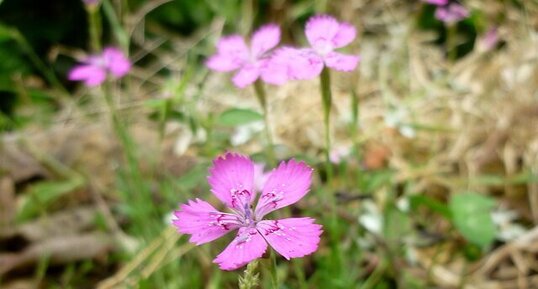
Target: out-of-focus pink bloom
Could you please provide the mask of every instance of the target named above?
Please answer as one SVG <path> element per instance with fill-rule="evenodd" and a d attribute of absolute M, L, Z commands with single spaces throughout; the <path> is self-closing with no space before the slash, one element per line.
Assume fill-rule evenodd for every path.
<path fill-rule="evenodd" d="M 68 78 L 69 80 L 78 81 L 83 81 L 87 86 L 91 87 L 99 85 L 105 81 L 108 74 L 112 75 L 113 77 L 120 78 L 127 74 L 131 68 L 131 64 L 122 51 L 113 47 L 109 47 L 104 49 L 102 54 L 91 56 L 84 60 L 83 64 L 75 66 L 69 73 Z"/>
<path fill-rule="evenodd" d="M 288 79 L 311 79 L 319 75 L 325 66 L 341 71 L 351 71 L 355 69 L 360 59 L 359 56 L 343 54 L 333 50 L 349 45 L 355 38 L 357 30 L 351 25 L 344 22 L 339 22 L 333 17 L 326 15 L 318 15 L 310 18 L 306 23 L 305 32 L 308 41 L 311 47 L 298 49 L 287 47 L 277 50 L 267 65 L 267 71 L 272 71 L 273 75 L 268 76 L 266 82 L 279 84 Z"/>
<path fill-rule="evenodd" d="M 180 210 L 174 212 L 175 216 L 173 224 L 180 233 L 192 235 L 189 241 L 198 245 L 212 241 L 238 228 L 238 233 L 234 240 L 212 261 L 224 270 L 235 270 L 260 257 L 265 253 L 268 244 L 286 259 L 301 257 L 311 254 L 317 250 L 323 226 L 314 223 L 314 218 L 288 218 L 276 220 L 263 220 L 264 216 L 277 209 L 296 203 L 308 192 L 311 182 L 312 169 L 303 162 L 298 162 L 293 159 L 287 162 L 283 162 L 271 172 L 263 187 L 254 210 L 252 204 L 256 198 L 255 179 L 255 169 L 254 164 L 248 157 L 232 153 L 228 153 L 216 159 L 209 170 L 210 174 L 208 178 L 212 193 L 230 209 L 233 213 L 226 213 L 218 211 L 208 203 L 199 199 L 191 200 L 180 206 Z"/>
<path fill-rule="evenodd" d="M 340 164 L 343 160 L 349 156 L 350 152 L 350 147 L 340 146 L 339 147 L 333 148 L 331 151 L 329 155 L 330 161 L 334 164 Z"/>
<path fill-rule="evenodd" d="M 495 48 L 499 41 L 499 37 L 498 30 L 496 27 L 492 27 L 481 37 L 479 38 L 478 42 L 478 46 L 477 48 L 481 51 L 488 51 L 494 48 Z"/>
<path fill-rule="evenodd" d="M 207 60 L 206 65 L 213 70 L 223 72 L 229 72 L 238 70 L 232 80 L 237 87 L 242 88 L 255 82 L 261 76 L 263 68 L 267 60 L 267 53 L 276 46 L 277 46 L 280 40 L 280 29 L 277 25 L 269 24 L 261 27 L 253 34 L 249 48 L 242 37 L 238 35 L 233 35 L 221 38 L 217 44 L 217 52 Z"/>
<path fill-rule="evenodd" d="M 466 18 L 469 16 L 469 11 L 463 6 L 457 3 L 452 3 L 446 6 L 438 6 L 435 13 L 435 17 L 439 20 L 449 25 L 453 24 Z"/>
<path fill-rule="evenodd" d="M 435 5 L 440 6 L 442 6 L 448 4 L 449 0 L 423 0 L 423 2 L 424 2 Z"/>

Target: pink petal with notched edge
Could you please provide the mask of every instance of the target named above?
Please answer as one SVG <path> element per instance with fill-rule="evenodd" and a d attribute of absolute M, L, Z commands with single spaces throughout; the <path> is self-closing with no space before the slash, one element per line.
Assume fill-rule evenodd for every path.
<path fill-rule="evenodd" d="M 253 83 L 257 80 L 260 75 L 260 68 L 250 64 L 248 64 L 239 69 L 239 70 L 234 76 L 231 81 L 235 84 L 234 85 L 240 88 L 244 88 L 249 85 Z"/>
<path fill-rule="evenodd" d="M 225 270 L 235 270 L 245 265 L 253 260 L 261 257 L 265 252 L 267 248 L 267 244 L 263 237 L 258 232 L 255 228 L 245 227 L 241 227 L 236 238 L 212 261 L 219 265 L 220 269 Z"/>
<path fill-rule="evenodd" d="M 423 1 L 428 3 L 431 4 L 440 6 L 448 4 L 449 0 L 423 0 Z"/>
<path fill-rule="evenodd" d="M 266 182 L 260 198 L 256 207 L 255 214 L 257 219 L 260 219 L 268 213 L 280 208 L 290 205 L 300 200 L 308 191 L 311 183 L 312 169 L 303 162 L 298 162 L 292 159 L 287 162 L 281 162 L 279 166 L 271 172 L 270 176 Z"/>
<path fill-rule="evenodd" d="M 254 179 L 255 187 L 257 191 L 262 191 L 265 183 L 270 175 L 270 173 L 265 173 L 264 170 L 265 164 L 261 163 L 254 163 Z"/>
<path fill-rule="evenodd" d="M 355 39 L 356 35 L 356 29 L 351 24 L 347 23 L 340 23 L 339 26 L 338 30 L 336 34 L 332 39 L 332 41 L 334 48 L 340 48 L 346 46 L 352 42 Z"/>
<path fill-rule="evenodd" d="M 231 153 L 227 153 L 223 156 L 221 156 L 214 160 L 213 165 L 209 170 L 208 182 L 211 188 L 211 192 L 225 204 L 230 208 L 235 208 L 243 211 L 243 207 L 237 207 L 237 203 L 234 203 L 234 194 L 245 190 L 250 193 L 250 204 L 255 197 L 256 192 L 254 190 L 254 166 L 252 161 L 247 157 L 239 154 Z"/>
<path fill-rule="evenodd" d="M 89 64 L 87 65 L 80 65 L 75 67 L 69 72 L 68 77 L 69 80 L 78 81 L 84 81 L 85 85 L 91 87 L 99 85 L 106 80 L 106 73 L 105 69 L 101 67 L 96 65 Z"/>
<path fill-rule="evenodd" d="M 102 57 L 107 68 L 113 76 L 117 77 L 121 77 L 127 74 L 131 68 L 131 64 L 128 59 L 122 51 L 116 48 L 112 47 L 108 47 L 103 50 Z"/>
<path fill-rule="evenodd" d="M 294 49 L 289 47 L 283 47 L 273 52 L 270 58 L 262 62 L 261 69 L 261 77 L 264 82 L 275 85 L 281 85 L 287 82 L 288 80 L 293 79 L 293 77 L 290 64 L 295 60 L 293 55 L 295 54 Z"/>
<path fill-rule="evenodd" d="M 244 40 L 241 36 L 237 35 L 234 35 L 221 38 L 217 44 L 217 50 L 216 54 L 209 58 L 206 64 L 209 68 L 214 70 L 219 71 L 225 72 L 234 70 L 242 66 L 249 58 L 249 50 Z"/>
<path fill-rule="evenodd" d="M 260 57 L 271 49 L 277 46 L 280 41 L 280 36 L 281 34 L 279 26 L 273 24 L 269 24 L 261 27 L 253 34 L 251 44 L 251 48 L 252 56 L 256 58 Z"/>
<path fill-rule="evenodd" d="M 174 212 L 175 218 L 172 222 L 180 233 L 191 235 L 189 241 L 197 245 L 203 244 L 219 238 L 229 232 L 238 228 L 241 224 L 236 215 L 224 213 L 218 211 L 208 203 L 199 199 L 189 200 L 187 204 L 181 205 L 180 210 Z"/>
<path fill-rule="evenodd" d="M 305 80 L 314 78 L 318 76 L 321 72 L 324 66 L 323 58 L 319 55 L 312 49 L 305 48 L 307 49 L 292 49 L 288 51 L 290 59 L 289 67 L 291 76 L 291 79 Z"/>
<path fill-rule="evenodd" d="M 320 240 L 320 236 L 322 232 L 322 226 L 314 223 L 315 220 L 311 218 L 287 218 L 287 219 L 259 221 L 256 227 L 265 240 L 280 254 L 287 259 L 301 257 L 308 255 L 316 251 Z"/>
<path fill-rule="evenodd" d="M 333 38 L 338 33 L 340 25 L 336 19 L 330 16 L 326 15 L 319 15 L 311 17 L 307 22 L 305 29 L 305 33 L 308 41 L 313 48 L 317 50 L 322 50 L 324 51 L 328 49 L 327 45 L 332 42 Z"/>
<path fill-rule="evenodd" d="M 228 72 L 233 71 L 241 67 L 242 63 L 237 61 L 228 56 L 224 56 L 220 55 L 217 54 L 210 57 L 206 62 L 206 66 L 211 69 L 216 71 L 223 72 Z"/>
<path fill-rule="evenodd" d="M 355 69 L 357 65 L 360 60 L 360 56 L 348 55 L 336 52 L 331 52 L 324 59 L 327 66 L 336 70 L 343 71 L 351 71 Z"/>

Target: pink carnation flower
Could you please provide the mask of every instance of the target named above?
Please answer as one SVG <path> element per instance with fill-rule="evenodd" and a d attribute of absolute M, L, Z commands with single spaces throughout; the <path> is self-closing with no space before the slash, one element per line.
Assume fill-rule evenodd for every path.
<path fill-rule="evenodd" d="M 89 57 L 83 61 L 83 64 L 76 66 L 69 72 L 68 79 L 75 81 L 84 81 L 85 85 L 90 87 L 97 86 L 104 82 L 108 74 L 118 78 L 122 77 L 128 73 L 132 65 L 122 51 L 116 48 L 109 47 L 104 49 L 102 54 L 98 55 L 94 55 Z"/>
<path fill-rule="evenodd" d="M 448 4 L 449 0 L 423 0 L 423 2 L 424 2 L 435 5 L 440 6 L 442 6 Z"/>
<path fill-rule="evenodd" d="M 255 82 L 260 76 L 264 79 L 264 74 L 263 70 L 267 60 L 267 53 L 279 43 L 280 39 L 280 29 L 277 25 L 269 24 L 259 28 L 253 35 L 249 48 L 242 37 L 238 35 L 233 35 L 222 38 L 217 44 L 217 53 L 209 58 L 206 63 L 209 68 L 216 71 L 225 72 L 238 71 L 232 79 L 233 83 L 239 88 L 243 88 Z"/>
<path fill-rule="evenodd" d="M 357 30 L 351 25 L 344 22 L 339 22 L 333 17 L 326 15 L 318 15 L 310 18 L 306 23 L 305 32 L 308 41 L 311 47 L 298 49 L 287 47 L 277 50 L 267 65 L 268 76 L 266 82 L 277 84 L 281 84 L 288 79 L 311 79 L 319 75 L 325 66 L 341 71 L 351 71 L 355 69 L 360 59 L 359 56 L 342 54 L 333 50 L 349 45 L 355 38 Z"/>
<path fill-rule="evenodd" d="M 212 261 L 224 270 L 232 270 L 242 267 L 253 260 L 261 257 L 265 252 L 268 244 L 286 259 L 301 257 L 308 255 L 317 250 L 323 226 L 314 223 L 314 218 L 288 218 L 276 220 L 265 220 L 264 217 L 269 213 L 280 208 L 296 203 L 308 192 L 311 181 L 312 169 L 303 162 L 298 162 L 292 159 L 287 162 L 281 162 L 279 166 L 271 172 L 263 187 L 254 210 L 253 203 L 256 198 L 255 181 L 255 169 L 254 164 L 248 157 L 232 153 L 228 153 L 216 159 L 209 170 L 210 174 L 208 178 L 212 193 L 228 207 L 232 212 L 228 213 L 218 211 L 208 203 L 199 199 L 189 200 L 187 204 L 182 204 L 179 210 L 174 212 L 175 218 L 172 223 L 180 233 L 192 235 L 189 241 L 198 245 L 212 241 L 238 228 L 238 233 L 231 243 Z"/>
<path fill-rule="evenodd" d="M 463 6 L 457 3 L 451 3 L 450 5 L 437 7 L 435 14 L 435 17 L 439 20 L 449 25 L 453 24 L 466 18 L 469 16 L 469 11 Z"/>

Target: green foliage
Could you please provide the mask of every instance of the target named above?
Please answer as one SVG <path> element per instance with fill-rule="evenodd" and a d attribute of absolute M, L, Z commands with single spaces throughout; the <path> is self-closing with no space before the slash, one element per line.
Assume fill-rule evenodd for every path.
<path fill-rule="evenodd" d="M 495 206 L 495 202 L 492 198 L 476 193 L 468 193 L 456 194 L 451 199 L 449 205 L 452 215 L 452 219 L 455 226 L 466 239 L 482 247 L 485 247 L 489 245 L 494 241 L 497 231 L 496 227 L 491 216 L 491 209 Z"/>
<path fill-rule="evenodd" d="M 30 187 L 26 195 L 27 197 L 23 202 L 22 208 L 18 211 L 17 220 L 21 222 L 34 218 L 41 213 L 44 212 L 61 197 L 74 191 L 82 186 L 85 182 L 80 178 L 74 177 L 70 179 L 59 181 L 44 181 Z"/>
<path fill-rule="evenodd" d="M 263 121 L 263 116 L 259 113 L 249 109 L 233 108 L 227 110 L 220 114 L 216 122 L 221 125 L 233 127 L 250 123 L 257 121 Z"/>

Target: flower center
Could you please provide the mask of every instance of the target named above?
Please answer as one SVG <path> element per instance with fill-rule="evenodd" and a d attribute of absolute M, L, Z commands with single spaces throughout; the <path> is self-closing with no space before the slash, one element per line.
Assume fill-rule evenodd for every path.
<path fill-rule="evenodd" d="M 326 39 L 322 38 L 321 38 L 317 40 L 313 46 L 316 51 L 319 55 L 324 56 L 331 52 L 333 49 L 331 42 Z"/>
<path fill-rule="evenodd" d="M 252 195 L 248 190 L 244 190 L 240 191 L 236 191 L 232 192 L 232 207 L 236 209 L 242 213 L 243 221 L 244 225 L 251 227 L 255 226 L 254 214 L 250 204 Z"/>

